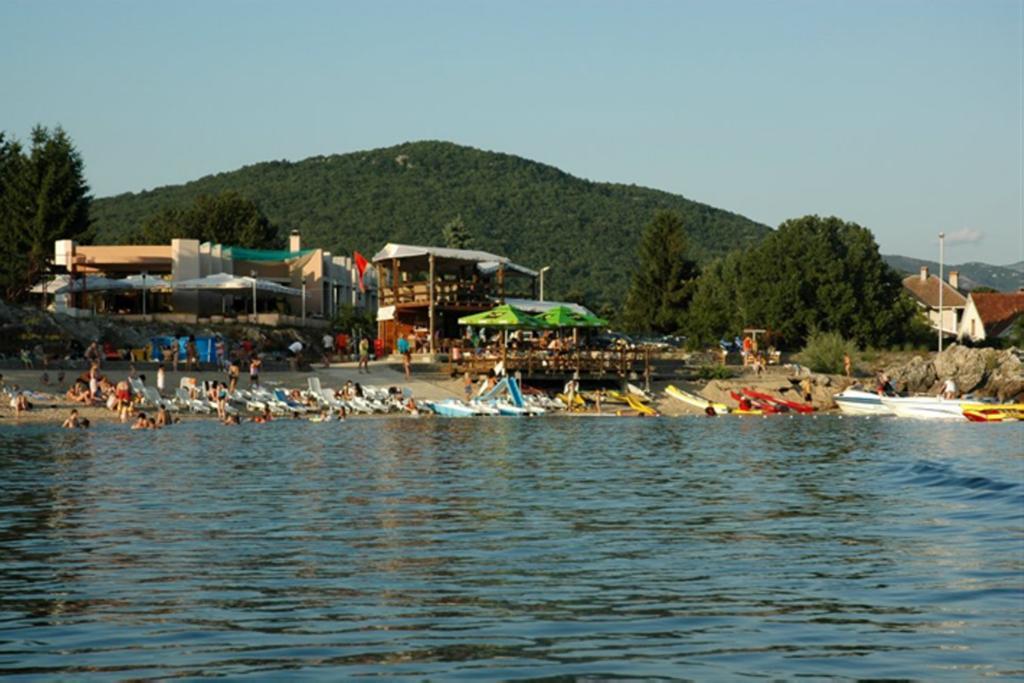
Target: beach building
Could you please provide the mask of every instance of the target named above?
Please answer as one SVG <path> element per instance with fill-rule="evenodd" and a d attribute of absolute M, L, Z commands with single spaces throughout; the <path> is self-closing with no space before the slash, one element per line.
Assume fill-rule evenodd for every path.
<path fill-rule="evenodd" d="M 384 349 L 394 349 L 398 338 L 414 335 L 420 349 L 432 353 L 446 350 L 449 341 L 461 337 L 457 318 L 487 310 L 505 301 L 506 295 L 528 300 L 535 300 L 538 272 L 514 263 L 508 258 L 483 251 L 387 243 L 372 259 L 379 283 L 378 334 Z"/>
<path fill-rule="evenodd" d="M 367 310 L 377 310 L 376 280 L 373 272 L 367 272 L 360 283 L 360 270 L 350 257 L 336 256 L 320 248 L 303 248 L 299 232 L 292 233 L 286 250 L 261 250 L 201 242 L 193 239 L 175 239 L 166 245 L 81 245 L 71 240 L 56 240 L 52 268 L 57 277 L 34 287 L 32 292 L 53 298 L 53 308 L 58 312 L 78 316 L 109 314 L 128 319 L 147 319 L 192 323 L 240 321 L 274 326 L 289 325 L 324 326 L 344 304 Z"/>
<path fill-rule="evenodd" d="M 923 310 L 932 328 L 936 330 L 942 329 L 943 335 L 953 337 L 959 333 L 961 320 L 968 300 L 959 289 L 959 271 L 949 271 L 948 282 L 930 274 L 927 266 L 921 266 L 919 274 L 907 276 L 902 282 L 904 288 Z M 940 310 L 940 288 L 942 292 L 941 311 Z"/>
<path fill-rule="evenodd" d="M 1024 291 L 1010 292 L 969 293 L 959 329 L 959 338 L 977 342 L 1009 336 L 1015 323 L 1024 316 Z"/>

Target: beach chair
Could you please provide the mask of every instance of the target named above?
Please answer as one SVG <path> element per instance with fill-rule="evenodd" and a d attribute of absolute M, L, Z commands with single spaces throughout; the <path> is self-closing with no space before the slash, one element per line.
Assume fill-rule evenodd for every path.
<path fill-rule="evenodd" d="M 148 405 L 154 408 L 163 408 L 169 411 L 176 410 L 177 406 L 172 402 L 162 398 L 154 387 L 143 387 L 141 393 L 144 405 Z"/>
<path fill-rule="evenodd" d="M 288 410 L 293 412 L 304 413 L 308 411 L 308 407 L 293 400 L 284 389 L 275 389 L 273 393 L 277 400 L 287 406 Z"/>
<path fill-rule="evenodd" d="M 188 389 L 184 387 L 178 387 L 175 392 L 175 403 L 180 406 L 192 412 L 203 413 L 208 413 L 216 411 L 216 407 L 204 399 L 192 399 Z"/>
<path fill-rule="evenodd" d="M 286 414 L 290 411 L 287 404 L 282 402 L 270 391 L 263 387 L 253 388 L 249 393 L 254 402 L 259 402 L 272 413 L 277 415 Z"/>

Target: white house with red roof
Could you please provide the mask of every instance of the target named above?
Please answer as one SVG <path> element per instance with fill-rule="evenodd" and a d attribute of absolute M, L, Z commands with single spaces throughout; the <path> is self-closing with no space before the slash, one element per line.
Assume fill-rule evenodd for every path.
<path fill-rule="evenodd" d="M 1004 292 L 972 293 L 968 296 L 958 335 L 961 339 L 966 338 L 976 342 L 1008 336 L 1017 320 L 1024 316 L 1024 291 Z"/>

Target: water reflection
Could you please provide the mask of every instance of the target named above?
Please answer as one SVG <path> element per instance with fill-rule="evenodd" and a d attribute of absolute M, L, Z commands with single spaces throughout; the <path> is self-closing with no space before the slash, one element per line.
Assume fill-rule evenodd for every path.
<path fill-rule="evenodd" d="M 0 430 L 0 673 L 71 676 L 99 672 L 118 677 L 243 675 L 432 677 L 613 676 L 731 678 L 747 675 L 950 679 L 1020 671 L 1022 492 L 1020 426 L 920 425 L 892 420 L 625 420 L 596 418 L 535 420 L 351 420 L 343 425 L 283 423 L 226 430 L 205 422 L 142 435 L 113 427 L 67 433 L 37 426 Z"/>

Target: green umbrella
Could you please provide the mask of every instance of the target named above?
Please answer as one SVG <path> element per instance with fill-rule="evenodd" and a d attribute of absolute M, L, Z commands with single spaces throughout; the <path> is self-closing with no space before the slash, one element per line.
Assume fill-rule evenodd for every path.
<path fill-rule="evenodd" d="M 539 329 L 545 327 L 544 323 L 513 306 L 505 304 L 488 311 L 458 318 L 458 324 L 482 327 L 513 329 Z"/>
<path fill-rule="evenodd" d="M 551 327 L 562 328 L 603 327 L 608 325 L 607 321 L 592 315 L 586 313 L 582 313 L 565 306 L 558 306 L 548 310 L 538 317 Z"/>

